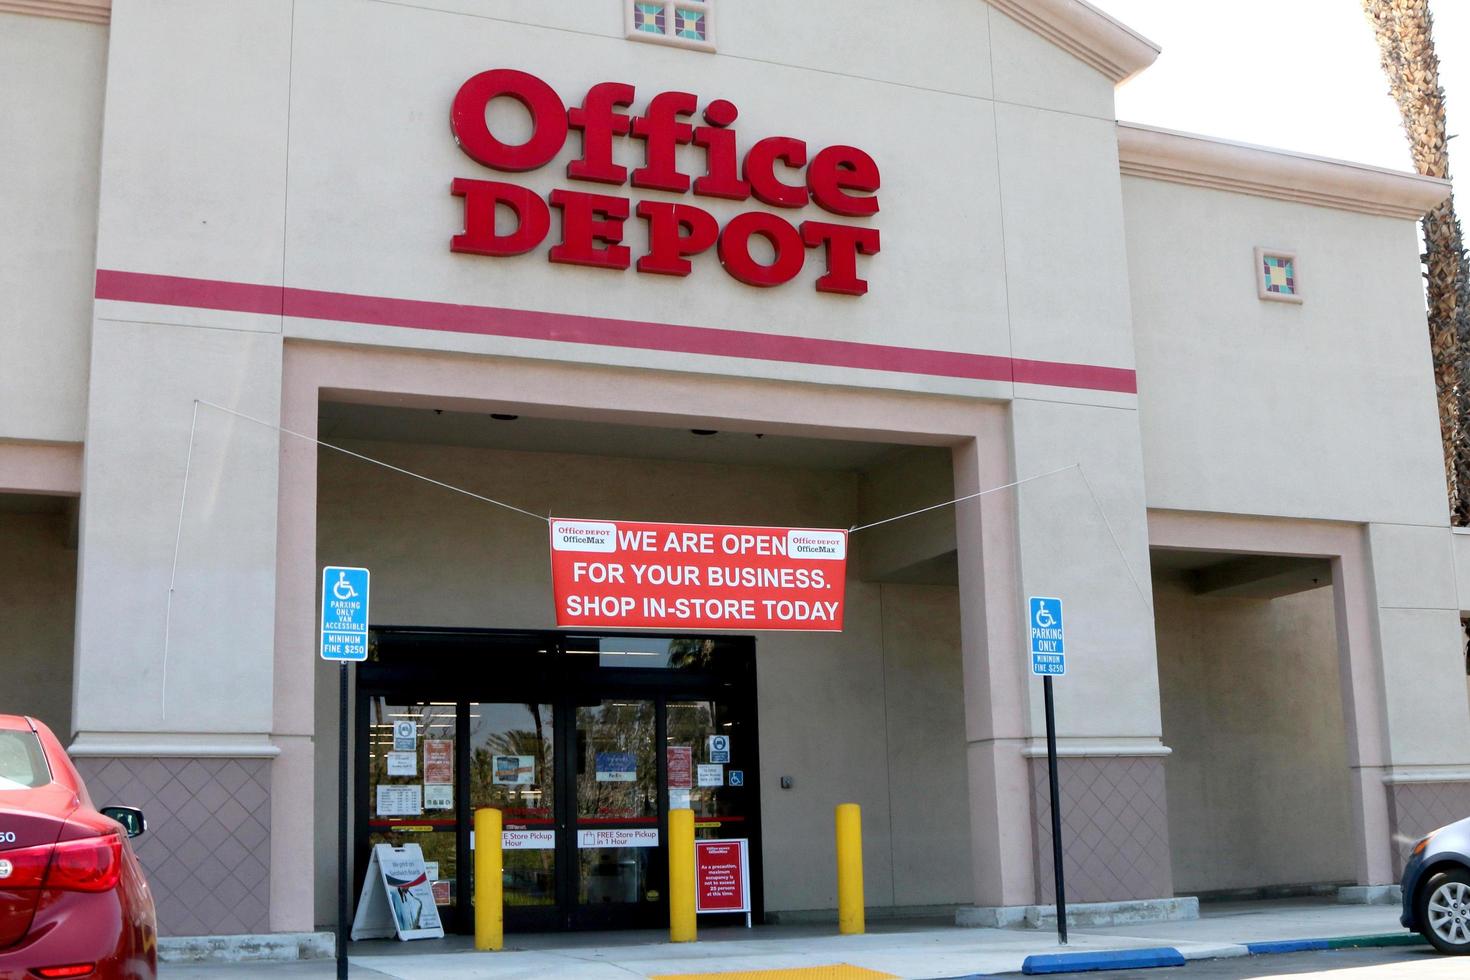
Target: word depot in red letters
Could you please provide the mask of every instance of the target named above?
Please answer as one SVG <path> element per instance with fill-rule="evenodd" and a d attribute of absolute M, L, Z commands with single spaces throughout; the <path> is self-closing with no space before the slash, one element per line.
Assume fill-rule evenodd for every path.
<path fill-rule="evenodd" d="M 638 116 L 618 111 L 634 104 L 635 87 L 614 81 L 592 85 L 579 106 L 568 109 L 548 83 L 526 72 L 501 68 L 478 73 L 461 86 L 451 106 L 451 128 L 463 152 L 490 169 L 512 173 L 538 170 L 560 154 L 572 129 L 581 133 L 581 155 L 566 165 L 567 178 L 577 181 L 740 201 L 752 198 L 772 208 L 802 209 L 813 203 L 833 215 L 867 219 L 878 212 L 879 171 L 872 157 L 855 147 L 834 144 L 810 156 L 805 140 L 775 135 L 758 140 L 738 159 L 735 104 L 719 98 L 705 106 L 696 125 L 697 96 L 686 92 L 658 92 Z M 554 189 L 546 199 L 520 184 L 459 177 L 452 182 L 452 194 L 464 198 L 464 232 L 451 238 L 452 251 L 494 256 L 520 255 L 534 250 L 548 237 L 551 207 L 561 212 L 562 239 L 549 249 L 549 261 L 625 271 L 633 261 L 624 243 L 624 224 L 632 214 L 647 225 L 649 249 L 634 265 L 640 273 L 688 276 L 692 257 L 715 247 L 725 270 L 739 281 L 761 288 L 782 285 L 799 275 L 809 250 L 822 250 L 827 267 L 815 284 L 818 291 L 862 296 L 869 286 L 858 274 L 858 256 L 879 252 L 879 231 L 874 227 L 815 220 L 793 223 L 770 210 L 748 210 L 729 219 L 722 228 L 712 213 L 692 204 L 661 200 L 630 201 L 629 197 L 578 190 Z M 485 114 L 490 101 L 503 96 L 518 101 L 530 114 L 532 133 L 524 143 L 506 144 L 491 131 Z M 615 137 L 643 142 L 644 165 L 631 170 L 613 161 Z M 691 145 L 703 151 L 704 173 L 692 176 L 677 169 L 676 148 Z M 501 233 L 496 226 L 497 206 L 514 214 L 514 227 Z M 752 255 L 751 239 L 765 239 L 771 260 L 764 262 Z"/>

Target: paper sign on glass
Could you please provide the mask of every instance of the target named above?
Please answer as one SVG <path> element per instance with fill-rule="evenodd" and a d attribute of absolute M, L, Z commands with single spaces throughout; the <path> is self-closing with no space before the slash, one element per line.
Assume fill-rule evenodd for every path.
<path fill-rule="evenodd" d="M 555 848 L 555 832 L 550 830 L 502 830 L 502 850 L 546 850 Z"/>
<path fill-rule="evenodd" d="M 717 764 L 699 764 L 697 768 L 697 782 L 699 787 L 711 787 L 724 786 L 724 766 Z"/>
<path fill-rule="evenodd" d="M 578 830 L 578 847 L 582 849 L 608 848 L 655 847 L 659 845 L 659 831 L 655 828 L 633 828 L 635 829 L 585 830 Z"/>
<path fill-rule="evenodd" d="M 417 816 L 423 813 L 421 787 L 416 784 L 411 785 L 377 785 L 376 790 L 376 815 L 381 816 Z"/>
<path fill-rule="evenodd" d="M 534 765 L 535 757 L 530 755 L 495 755 L 493 759 L 493 783 L 499 785 L 534 785 L 535 769 Z"/>
<path fill-rule="evenodd" d="M 411 752 L 415 751 L 418 729 L 417 722 L 412 720 L 395 720 L 393 724 L 393 751 L 404 751 Z"/>
<path fill-rule="evenodd" d="M 417 776 L 416 755 L 410 751 L 404 752 L 395 751 L 386 753 L 387 776 Z"/>
<path fill-rule="evenodd" d="M 667 765 L 667 781 L 670 789 L 689 789 L 692 785 L 692 746 L 681 746 L 676 745 L 666 747 Z"/>
<path fill-rule="evenodd" d="M 595 758 L 595 778 L 597 782 L 635 782 L 637 777 L 636 768 L 636 755 L 631 752 L 597 752 Z"/>
<path fill-rule="evenodd" d="M 424 786 L 424 806 L 426 810 L 450 810 L 454 808 L 453 784 L 426 784 Z"/>
<path fill-rule="evenodd" d="M 453 782 L 453 750 L 454 744 L 453 740 L 427 739 L 423 742 L 424 764 L 424 782 L 443 784 Z"/>

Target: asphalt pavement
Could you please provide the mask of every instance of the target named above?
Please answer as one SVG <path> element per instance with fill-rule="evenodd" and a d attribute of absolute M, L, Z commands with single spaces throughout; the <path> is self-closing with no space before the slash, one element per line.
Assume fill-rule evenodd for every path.
<path fill-rule="evenodd" d="M 1339 980 L 1465 980 L 1470 977 L 1470 958 L 1440 958 L 1399 926 L 1397 908 L 1390 906 L 1345 906 L 1317 900 L 1206 905 L 1199 919 L 1072 929 L 1070 946 L 1059 947 L 1054 932 L 1025 929 L 958 928 L 942 920 L 875 920 L 866 935 L 838 936 L 833 925 L 766 925 L 751 929 L 701 929 L 698 943 L 669 944 L 666 932 L 541 934 L 508 936 L 504 952 L 476 953 L 468 936 L 403 943 L 389 940 L 351 944 L 352 976 L 364 980 L 626 980 L 636 977 L 771 978 L 844 980 L 974 978 L 1018 973 L 1032 961 L 1052 962 L 1064 969 L 1095 969 L 1102 960 L 1124 969 L 1073 975 L 1100 978 L 1258 978 L 1320 975 Z M 334 962 L 251 963 L 239 966 L 169 963 L 160 970 L 163 980 L 327 980 L 335 975 Z M 1190 965 L 1138 970 L 1140 962 L 1182 959 Z"/>

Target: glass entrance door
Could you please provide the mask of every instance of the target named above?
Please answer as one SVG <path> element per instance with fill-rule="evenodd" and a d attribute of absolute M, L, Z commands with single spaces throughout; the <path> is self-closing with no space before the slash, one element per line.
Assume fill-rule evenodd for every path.
<path fill-rule="evenodd" d="M 434 899 L 443 917 L 455 917 L 463 899 L 456 885 L 461 843 L 461 827 L 455 800 L 453 772 L 458 714 L 456 702 L 406 701 L 394 704 L 388 697 L 372 697 L 366 704 L 367 739 L 366 792 L 369 808 L 367 846 L 418 844 L 424 857 Z"/>
<path fill-rule="evenodd" d="M 502 811 L 504 915 L 508 931 L 633 927 L 658 928 L 667 925 L 667 816 L 670 806 L 694 809 L 697 837 L 748 837 L 757 918 L 760 914 L 759 794 L 753 646 L 748 641 L 641 638 L 567 638 L 552 634 L 489 634 L 479 631 L 379 630 L 371 659 L 358 668 L 355 881 L 360 895 L 371 844 L 417 844 L 423 849 L 446 928 L 453 933 L 474 931 L 474 813 L 488 806 Z"/>
<path fill-rule="evenodd" d="M 572 779 L 575 790 L 574 836 L 569 842 L 577 851 L 573 917 L 576 924 L 588 926 L 657 925 L 665 903 L 662 801 L 663 778 L 657 752 L 660 717 L 655 700 L 615 698 L 575 707 L 576 746 Z"/>
<path fill-rule="evenodd" d="M 551 703 L 471 703 L 467 705 L 469 797 L 470 813 L 484 807 L 498 808 L 503 814 L 503 891 L 506 921 L 514 928 L 553 928 L 558 925 L 559 888 L 557 883 L 559 826 L 555 752 L 557 741 L 556 711 Z M 465 929 L 473 930 L 473 867 L 467 869 L 470 914 Z"/>

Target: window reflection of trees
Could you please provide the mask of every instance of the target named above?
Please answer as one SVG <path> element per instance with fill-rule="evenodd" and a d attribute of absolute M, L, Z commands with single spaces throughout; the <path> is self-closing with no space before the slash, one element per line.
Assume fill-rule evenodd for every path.
<path fill-rule="evenodd" d="M 577 708 L 578 750 L 581 755 L 578 765 L 578 816 L 609 819 L 651 816 L 657 813 L 657 778 L 654 716 L 652 703 L 643 701 L 604 701 L 599 707 L 581 707 Z M 632 781 L 598 781 L 597 776 L 597 757 L 598 753 L 628 753 L 634 757 L 635 777 Z"/>
<path fill-rule="evenodd" d="M 669 667 L 679 669 L 707 669 L 712 668 L 716 645 L 714 639 L 682 638 L 669 641 Z"/>
<path fill-rule="evenodd" d="M 715 703 L 707 701 L 692 702 L 670 702 L 667 707 L 667 733 L 669 746 L 688 746 L 691 750 L 689 781 L 689 806 L 697 816 L 714 816 L 721 812 L 719 789 L 714 787 L 699 787 L 697 777 L 698 765 L 708 763 L 708 736 L 717 734 Z M 699 830 L 699 836 L 708 836 L 705 832 L 709 827 Z M 676 790 L 671 781 L 671 794 Z"/>
<path fill-rule="evenodd" d="M 473 747 L 470 760 L 471 798 L 475 806 L 501 807 L 508 822 L 520 820 L 551 820 L 554 803 L 554 783 L 553 778 L 554 752 L 550 724 L 550 705 L 526 704 L 525 708 L 531 722 L 531 728 L 486 732 Z M 529 784 L 499 784 L 494 782 L 494 757 L 499 755 L 527 756 L 533 759 L 533 781 Z"/>
<path fill-rule="evenodd" d="M 521 705 L 529 727 L 505 727 L 482 731 L 476 716 L 498 709 L 509 712 L 511 705 L 472 704 L 471 708 L 470 799 L 472 807 L 501 808 L 506 829 L 521 829 L 529 823 L 537 830 L 548 829 L 543 825 L 554 818 L 554 746 L 551 705 L 531 703 Z M 503 855 L 505 879 L 504 902 L 517 907 L 555 904 L 555 850 L 538 848 L 507 850 Z M 494 757 L 500 755 L 531 757 L 534 780 L 528 784 L 507 784 L 494 782 Z"/>

